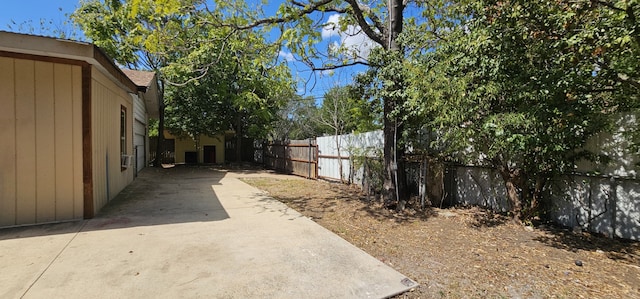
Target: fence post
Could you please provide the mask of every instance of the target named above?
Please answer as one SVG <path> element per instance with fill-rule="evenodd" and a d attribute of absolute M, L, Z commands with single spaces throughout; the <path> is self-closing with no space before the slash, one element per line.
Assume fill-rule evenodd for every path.
<path fill-rule="evenodd" d="M 426 193 L 426 189 L 427 183 L 426 185 L 427 175 L 427 161 L 426 156 L 423 156 L 421 160 L 420 166 L 419 185 L 419 190 L 420 202 L 421 208 L 424 208 L 425 204 Z"/>
<path fill-rule="evenodd" d="M 315 162 L 315 179 L 318 179 L 319 177 L 319 147 L 317 141 L 318 140 L 314 138 L 315 144 L 315 154 L 314 158 Z"/>
<path fill-rule="evenodd" d="M 306 178 L 310 179 L 311 178 L 311 174 L 312 156 L 312 140 L 310 137 L 308 140 L 309 145 L 308 150 L 308 160 L 307 158 L 308 164 L 308 177 Z"/>
<path fill-rule="evenodd" d="M 365 155 L 363 155 L 363 166 L 362 185 L 364 189 L 365 187 L 367 195 L 367 199 L 370 200 L 369 195 L 370 197 L 371 189 L 369 185 L 368 174 L 369 169 L 368 164 L 368 157 Z"/>
<path fill-rule="evenodd" d="M 617 204 L 617 183 L 613 177 L 611 177 L 610 180 L 610 184 L 609 207 L 608 207 L 611 212 L 611 234 L 608 236 L 611 238 L 615 238 L 616 234 L 616 230 L 617 222 L 616 224 Z"/>

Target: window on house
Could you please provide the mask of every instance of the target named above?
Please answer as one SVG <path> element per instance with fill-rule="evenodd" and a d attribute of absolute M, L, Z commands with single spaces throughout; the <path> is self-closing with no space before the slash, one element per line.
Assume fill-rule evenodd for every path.
<path fill-rule="evenodd" d="M 127 118 L 127 112 L 125 107 L 121 105 L 120 118 L 120 141 L 121 163 L 121 169 L 124 170 L 128 167 L 130 158 L 128 157 L 126 148 L 127 144 L 126 134 L 127 130 L 126 128 Z"/>

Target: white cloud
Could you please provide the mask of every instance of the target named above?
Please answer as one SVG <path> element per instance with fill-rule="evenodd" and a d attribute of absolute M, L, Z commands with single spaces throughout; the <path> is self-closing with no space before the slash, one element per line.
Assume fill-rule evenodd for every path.
<path fill-rule="evenodd" d="M 322 38 L 326 39 L 330 38 L 334 36 L 340 36 L 340 27 L 339 23 L 340 19 L 340 15 L 338 14 L 332 14 L 327 21 L 326 25 L 323 27 L 322 32 Z"/>
<path fill-rule="evenodd" d="M 344 31 L 340 29 L 340 15 L 336 14 L 332 14 L 328 19 L 321 33 L 322 38 L 329 39 L 336 37 L 340 38 L 339 42 L 335 41 L 329 44 L 328 46 L 330 54 L 334 55 L 339 54 L 345 54 L 351 56 L 356 56 L 360 58 L 367 59 L 372 49 L 377 45 L 362 31 L 361 26 L 347 25 Z"/>
<path fill-rule="evenodd" d="M 280 50 L 278 56 L 284 59 L 289 62 L 294 61 L 295 61 L 295 59 L 294 55 L 290 52 L 288 52 Z"/>
<path fill-rule="evenodd" d="M 334 75 L 335 71 L 333 70 L 323 70 L 325 71 L 321 71 L 320 74 L 323 77 L 330 77 Z"/>

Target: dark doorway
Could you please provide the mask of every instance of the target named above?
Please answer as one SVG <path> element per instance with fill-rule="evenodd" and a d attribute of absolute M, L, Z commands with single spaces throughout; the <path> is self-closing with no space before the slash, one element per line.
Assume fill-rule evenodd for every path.
<path fill-rule="evenodd" d="M 207 163 L 216 163 L 216 146 L 204 146 L 203 148 L 204 154 L 203 152 L 204 156 L 203 158 L 205 160 L 202 162 Z"/>
<path fill-rule="evenodd" d="M 197 158 L 197 152 L 185 152 L 185 163 L 188 164 L 197 164 L 198 159 Z"/>

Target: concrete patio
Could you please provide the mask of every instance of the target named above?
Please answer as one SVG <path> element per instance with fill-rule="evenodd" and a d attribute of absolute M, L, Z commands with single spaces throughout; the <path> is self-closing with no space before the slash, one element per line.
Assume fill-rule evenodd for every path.
<path fill-rule="evenodd" d="M 265 174 L 230 173 L 203 167 L 178 167 L 171 169 L 147 169 L 93 220 L 0 230 L 0 298 L 382 298 L 399 294 L 418 285 L 413 281 L 295 211 L 239 180 L 240 176 Z"/>

